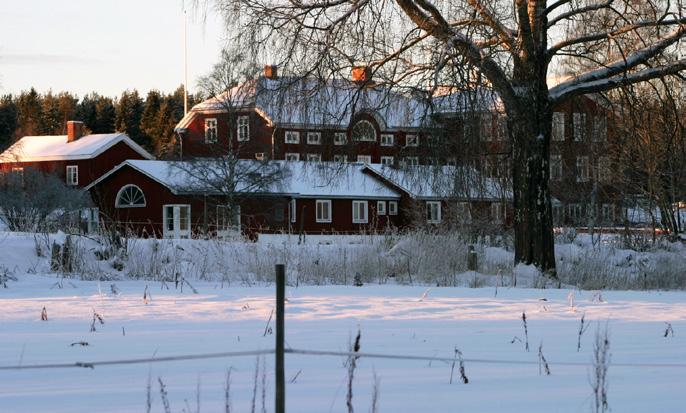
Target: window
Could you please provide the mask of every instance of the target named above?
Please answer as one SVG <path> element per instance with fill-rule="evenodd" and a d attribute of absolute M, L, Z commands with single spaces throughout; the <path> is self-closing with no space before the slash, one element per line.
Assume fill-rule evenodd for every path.
<path fill-rule="evenodd" d="M 581 217 L 581 212 L 582 208 L 580 204 L 574 203 L 573 204 L 569 204 L 567 209 L 568 211 L 567 215 L 569 218 L 571 223 L 576 223 L 580 221 Z"/>
<path fill-rule="evenodd" d="M 290 200 L 289 209 L 289 215 L 290 221 L 291 223 L 295 223 L 297 219 L 297 211 L 296 207 L 297 207 L 296 199 L 292 199 Z"/>
<path fill-rule="evenodd" d="M 489 141 L 493 140 L 492 118 L 492 114 L 482 114 L 480 118 L 480 132 L 481 140 L 485 141 Z"/>
<path fill-rule="evenodd" d="M 316 223 L 332 223 L 331 216 L 331 200 L 316 200 Z"/>
<path fill-rule="evenodd" d="M 573 115 L 574 140 L 578 142 L 583 141 L 585 138 L 587 126 L 587 117 L 586 113 L 575 112 Z"/>
<path fill-rule="evenodd" d="M 562 160 L 561 155 L 550 155 L 550 181 L 558 181 L 562 179 Z"/>
<path fill-rule="evenodd" d="M 308 132 L 307 135 L 307 143 L 309 144 L 316 145 L 320 145 L 321 143 L 321 133 L 319 132 Z"/>
<path fill-rule="evenodd" d="M 577 182 L 585 182 L 589 181 L 590 174 L 590 170 L 589 157 L 587 156 L 579 156 L 576 163 L 577 167 Z"/>
<path fill-rule="evenodd" d="M 306 158 L 308 162 L 321 162 L 321 154 L 307 154 L 307 156 Z"/>
<path fill-rule="evenodd" d="M 419 161 L 418 157 L 414 156 L 409 156 L 404 158 L 406 166 L 417 166 L 419 165 Z"/>
<path fill-rule="evenodd" d="M 163 229 L 163 238 L 190 238 L 191 218 L 191 214 L 190 205 L 163 205 L 163 220 L 164 224 Z"/>
<path fill-rule="evenodd" d="M 491 205 L 491 218 L 493 222 L 498 223 L 502 223 L 504 218 L 504 211 L 503 204 L 500 202 L 493 202 Z"/>
<path fill-rule="evenodd" d="M 381 164 L 388 166 L 393 166 L 394 162 L 394 157 L 392 156 L 381 156 Z"/>
<path fill-rule="evenodd" d="M 612 204 L 602 204 L 602 222 L 606 223 L 610 223 L 614 222 L 614 205 Z"/>
<path fill-rule="evenodd" d="M 83 208 L 80 212 L 81 221 L 85 230 L 89 234 L 95 233 L 99 228 L 99 208 Z"/>
<path fill-rule="evenodd" d="M 78 185 L 78 166 L 76 165 L 70 165 L 66 166 L 66 184 L 69 185 L 73 186 Z"/>
<path fill-rule="evenodd" d="M 496 131 L 498 140 L 507 140 L 508 138 L 507 116 L 505 115 L 498 115 L 496 122 L 497 122 L 497 129 Z"/>
<path fill-rule="evenodd" d="M 352 133 L 353 141 L 363 141 L 376 142 L 376 131 L 374 127 L 370 122 L 365 120 L 361 120 L 354 125 L 352 129 Z"/>
<path fill-rule="evenodd" d="M 300 157 L 299 158 L 299 153 L 285 153 L 285 160 L 288 161 L 299 161 Z"/>
<path fill-rule="evenodd" d="M 409 147 L 417 147 L 419 144 L 419 140 L 417 135 L 415 134 L 409 134 L 407 135 L 406 136 L 406 146 Z"/>
<path fill-rule="evenodd" d="M 334 135 L 334 145 L 341 146 L 341 145 L 345 145 L 347 142 L 347 136 L 345 132 L 336 132 Z"/>
<path fill-rule="evenodd" d="M 386 201 L 377 201 L 377 215 L 382 216 L 382 215 L 386 215 Z"/>
<path fill-rule="evenodd" d="M 217 227 L 217 236 L 225 236 L 233 234 L 240 233 L 241 218 L 240 215 L 240 205 L 236 205 L 232 208 L 228 205 L 217 205 L 217 212 L 216 221 Z"/>
<path fill-rule="evenodd" d="M 300 133 L 297 131 L 285 131 L 285 137 L 284 142 L 290 144 L 298 144 L 300 141 Z"/>
<path fill-rule="evenodd" d="M 605 142 L 607 138 L 607 118 L 604 116 L 593 116 L 592 133 L 591 139 L 595 142 Z"/>
<path fill-rule="evenodd" d="M 552 135 L 551 137 L 553 141 L 565 141 L 565 112 L 554 112 L 552 120 Z"/>
<path fill-rule="evenodd" d="M 394 144 L 394 135 L 392 134 L 381 134 L 380 138 L 380 142 L 381 146 L 393 146 Z"/>
<path fill-rule="evenodd" d="M 353 215 L 352 216 L 352 223 L 363 224 L 368 223 L 368 201 L 353 201 L 352 204 Z"/>
<path fill-rule="evenodd" d="M 372 162 L 371 157 L 371 155 L 358 155 L 357 158 L 357 162 L 362 163 L 370 163 Z"/>
<path fill-rule="evenodd" d="M 144 195 L 142 191 L 138 186 L 134 185 L 126 185 L 120 189 L 117 195 L 116 199 L 115 208 L 121 208 L 146 207 L 146 200 Z"/>
<path fill-rule="evenodd" d="M 249 116 L 239 116 L 237 120 L 237 140 L 240 142 L 249 141 L 250 137 L 249 124 Z"/>
<path fill-rule="evenodd" d="M 333 157 L 334 162 L 344 163 L 347 162 L 347 155 L 335 154 Z"/>
<path fill-rule="evenodd" d="M 607 183 L 611 181 L 612 171 L 609 157 L 605 156 L 598 159 L 597 172 L 597 181 L 603 183 Z"/>
<path fill-rule="evenodd" d="M 206 118 L 205 121 L 205 143 L 217 143 L 217 122 L 216 118 Z"/>
<path fill-rule="evenodd" d="M 438 201 L 426 201 L 426 209 L 427 223 L 440 223 L 441 219 L 441 203 Z"/>
<path fill-rule="evenodd" d="M 388 204 L 388 214 L 391 215 L 397 215 L 398 213 L 398 206 L 397 201 L 389 201 Z"/>

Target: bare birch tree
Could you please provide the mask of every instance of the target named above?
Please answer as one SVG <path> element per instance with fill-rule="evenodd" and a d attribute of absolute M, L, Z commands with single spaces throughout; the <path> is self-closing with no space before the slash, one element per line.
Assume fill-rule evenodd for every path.
<path fill-rule="evenodd" d="M 676 50 L 686 31 L 683 1 L 650 0 L 353 0 L 210 0 L 208 10 L 222 12 L 231 40 L 240 43 L 259 60 L 269 61 L 303 76 L 315 76 L 326 81 L 348 74 L 353 67 L 362 65 L 371 69 L 375 83 L 402 92 L 426 91 L 431 96 L 442 88 L 473 82 L 484 84 L 497 92 L 508 118 L 508 131 L 512 146 L 512 178 L 514 194 L 515 261 L 534 264 L 555 277 L 555 267 L 548 165 L 553 106 L 575 96 L 599 92 L 679 73 L 686 68 L 686 61 Z M 546 82 L 562 60 L 585 63 L 579 69 L 551 88 Z"/>

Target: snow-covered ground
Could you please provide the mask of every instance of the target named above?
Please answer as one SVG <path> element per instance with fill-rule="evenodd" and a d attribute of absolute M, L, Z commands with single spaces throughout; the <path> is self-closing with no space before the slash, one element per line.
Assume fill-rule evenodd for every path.
<path fill-rule="evenodd" d="M 608 403 L 613 412 L 680 412 L 686 403 L 686 291 L 583 291 L 572 289 L 495 288 L 494 284 L 510 284 L 510 275 L 501 277 L 494 274 L 511 255 L 500 247 L 482 247 L 478 252 L 484 261 L 483 274 L 463 273 L 456 275 L 458 287 L 439 287 L 420 281 L 423 285 L 398 285 L 408 280 L 391 278 L 383 284 L 312 286 L 294 282 L 306 268 L 302 255 L 310 254 L 310 259 L 377 248 L 364 236 L 344 249 L 337 240 L 319 242 L 296 254 L 284 246 L 269 244 L 277 257 L 290 259 L 286 324 L 286 348 L 345 352 L 360 329 L 362 353 L 453 358 L 457 347 L 463 354 L 469 384 L 461 384 L 456 367 L 451 385 L 451 362 L 369 358 L 358 359 L 353 388 L 353 403 L 357 412 L 370 412 L 375 375 L 378 379 L 379 412 L 589 412 L 594 399 L 591 386 L 595 330 L 609 328 L 611 360 L 608 378 Z M 164 383 L 173 412 L 224 412 L 226 370 L 231 369 L 231 412 L 251 412 L 256 356 L 97 366 L 93 368 L 1 369 L 16 366 L 156 358 L 183 355 L 274 349 L 274 335 L 269 332 L 268 321 L 274 305 L 274 286 L 267 280 L 246 279 L 241 276 L 211 276 L 217 269 L 192 272 L 189 262 L 174 257 L 175 252 L 207 257 L 196 242 L 157 248 L 171 255 L 155 258 L 149 249 L 134 253 L 146 258 L 148 268 L 130 256 L 123 271 L 112 270 L 108 261 L 96 262 L 105 273 L 90 267 L 86 274 L 101 274 L 101 281 L 87 281 L 50 275 L 47 257 L 37 257 L 32 235 L 0 234 L 0 273 L 12 273 L 6 288 L 0 288 L 0 412 L 118 412 L 145 411 L 149 385 L 153 412 L 164 412 L 159 379 Z M 286 355 L 287 407 L 290 412 L 346 412 L 347 372 L 345 356 Z M 130 279 L 127 269 L 150 268 L 151 263 L 185 269 L 195 277 L 188 277 L 197 294 L 186 284 L 182 292 L 169 282 Z M 273 411 L 273 355 L 269 354 L 259 363 L 255 411 L 262 411 L 262 370 L 264 365 L 266 411 Z M 244 246 L 230 263 L 272 271 L 269 260 L 254 265 L 235 258 L 255 260 L 261 244 Z M 613 265 L 639 261 L 646 256 L 618 250 L 604 258 Z M 586 257 L 582 245 L 570 244 L 557 249 L 564 261 Z M 395 245 L 412 255 L 417 240 L 377 249 L 386 257 Z M 540 344 L 553 374 L 539 374 L 538 349 Z M 582 315 L 588 327 L 577 353 L 578 332 Z M 530 351 L 526 351 L 522 312 L 526 313 Z M 104 319 L 91 333 L 94 311 Z M 518 286 L 533 282 L 526 271 L 516 271 L 524 278 Z M 90 254 L 98 246 L 85 243 L 83 251 Z M 41 321 L 41 309 L 45 308 L 48 320 Z M 676 249 L 675 257 L 683 256 L 683 249 Z M 465 286 L 491 285 L 480 289 Z"/>

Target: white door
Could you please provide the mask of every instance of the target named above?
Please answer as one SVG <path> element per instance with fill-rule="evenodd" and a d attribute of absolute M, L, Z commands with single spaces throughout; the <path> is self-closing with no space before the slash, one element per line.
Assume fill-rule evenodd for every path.
<path fill-rule="evenodd" d="M 191 233 L 190 230 L 190 222 L 191 214 L 190 205 L 163 205 L 163 222 L 164 220 L 163 235 L 164 238 L 190 238 Z"/>

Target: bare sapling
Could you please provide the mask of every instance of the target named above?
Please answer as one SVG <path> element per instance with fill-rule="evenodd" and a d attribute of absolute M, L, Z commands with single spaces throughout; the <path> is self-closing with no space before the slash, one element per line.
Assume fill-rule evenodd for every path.
<path fill-rule="evenodd" d="M 349 356 L 347 368 L 348 366 L 348 382 L 346 400 L 346 404 L 348 413 L 353 413 L 354 411 L 352 400 L 353 398 L 353 388 L 354 373 L 356 368 L 357 360 L 360 358 L 357 356 Z M 359 353 L 360 347 L 361 331 L 360 333 L 359 329 L 357 335 L 354 341 L 350 346 L 350 352 Z"/>
<path fill-rule="evenodd" d="M 527 318 L 525 312 L 523 312 L 522 315 L 523 326 L 524 330 L 525 342 L 525 349 L 528 353 L 530 351 L 529 346 L 528 331 L 527 322 Z"/>
<path fill-rule="evenodd" d="M 458 361 L 458 371 L 460 375 L 460 379 L 463 384 L 468 384 L 469 381 L 466 375 L 462 353 L 456 346 L 454 352 L 454 357 L 451 368 L 450 384 L 452 384 L 455 365 Z"/>
<path fill-rule="evenodd" d="M 542 371 L 546 371 L 545 372 L 546 375 L 550 375 L 551 373 L 548 362 L 547 361 L 544 355 L 542 350 L 543 346 L 542 342 L 541 342 L 538 349 L 539 369 L 539 375 L 542 375 Z"/>
<path fill-rule="evenodd" d="M 100 314 L 98 314 L 94 309 L 93 312 L 92 320 L 90 328 L 90 332 L 96 332 L 96 323 L 99 323 L 100 325 L 104 325 L 104 320 Z"/>
<path fill-rule="evenodd" d="M 581 347 L 581 340 L 583 335 L 586 331 L 590 325 L 589 324 L 585 324 L 585 313 L 584 313 L 581 318 L 578 332 L 577 341 L 577 352 L 579 352 Z"/>
<path fill-rule="evenodd" d="M 592 409 L 593 413 L 603 413 L 609 410 L 607 391 L 608 387 L 607 374 L 609 368 L 611 356 L 609 351 L 610 347 L 609 334 L 607 324 L 602 328 L 598 327 L 595 338 L 593 360 L 593 369 L 591 379 L 591 384 L 593 391 L 593 402 Z"/>
<path fill-rule="evenodd" d="M 171 413 L 170 405 L 166 388 L 161 378 L 162 377 L 158 377 L 158 381 L 160 386 L 160 394 L 165 413 Z"/>
<path fill-rule="evenodd" d="M 48 321 L 48 317 L 46 308 L 45 305 L 42 309 L 41 314 L 41 320 L 44 321 Z"/>
<path fill-rule="evenodd" d="M 674 338 L 674 331 L 672 327 L 671 323 L 665 322 L 666 326 L 666 328 L 663 337 L 667 338 L 670 334 L 672 338 L 673 336 Z"/>

